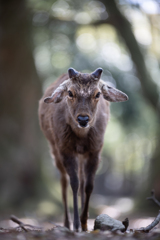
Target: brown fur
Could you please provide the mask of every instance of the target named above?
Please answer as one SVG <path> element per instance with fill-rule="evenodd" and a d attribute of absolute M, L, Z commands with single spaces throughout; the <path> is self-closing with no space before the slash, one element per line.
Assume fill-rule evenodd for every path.
<path fill-rule="evenodd" d="M 77 197 L 78 189 L 80 190 L 81 196 L 82 213 L 81 214 L 81 222 L 82 230 L 87 230 L 87 220 L 89 200 L 93 187 L 94 178 L 100 159 L 100 154 L 103 144 L 104 135 L 107 123 L 109 119 L 109 102 L 105 100 L 101 93 L 99 100 L 95 98 L 97 92 L 102 90 L 99 87 L 99 81 L 95 80 L 92 74 L 83 74 L 79 73 L 78 76 L 71 78 L 67 87 L 68 91 L 72 91 L 73 97 L 69 97 L 67 91 L 53 94 L 56 89 L 66 80 L 70 78 L 67 73 L 62 76 L 47 89 L 39 104 L 39 116 L 41 128 L 49 142 L 52 152 L 55 157 L 56 164 L 61 174 L 62 195 L 65 213 L 65 219 L 64 223 L 66 227 L 70 227 L 67 202 L 67 195 L 68 175 L 69 175 L 71 187 L 73 191 L 74 219 L 74 229 L 79 230 L 79 219 Z M 86 128 L 78 128 L 77 117 L 80 114 L 84 116 L 87 114 L 89 117 L 89 126 Z M 52 95 L 48 102 L 52 103 L 46 104 L 43 99 Z M 53 101 L 58 102 L 58 103 L 50 102 Z M 57 96 L 59 97 L 57 101 Z"/>

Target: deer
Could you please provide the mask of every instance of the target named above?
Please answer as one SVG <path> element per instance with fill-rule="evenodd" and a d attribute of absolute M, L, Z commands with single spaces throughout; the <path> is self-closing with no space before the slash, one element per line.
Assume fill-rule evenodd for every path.
<path fill-rule="evenodd" d="M 70 184 L 73 194 L 73 225 L 74 231 L 78 231 L 82 228 L 82 231 L 87 231 L 87 225 L 89 202 L 91 194 L 93 190 L 95 174 L 100 161 L 100 157 L 104 139 L 104 135 L 107 124 L 109 120 L 110 110 L 110 102 L 122 102 L 128 100 L 128 96 L 121 91 L 113 87 L 109 86 L 106 82 L 101 79 L 103 68 L 98 68 L 93 72 L 89 74 L 79 72 L 73 68 L 69 68 L 67 73 L 63 75 L 49 86 L 42 97 L 39 102 L 39 114 L 40 126 L 50 145 L 51 153 L 54 157 L 56 165 L 60 173 L 61 179 L 62 197 L 64 208 L 64 226 L 70 229 L 70 223 L 67 196 L 68 182 L 70 179 Z M 78 200 L 78 193 L 80 193 L 81 199 L 81 214 L 79 217 Z"/>

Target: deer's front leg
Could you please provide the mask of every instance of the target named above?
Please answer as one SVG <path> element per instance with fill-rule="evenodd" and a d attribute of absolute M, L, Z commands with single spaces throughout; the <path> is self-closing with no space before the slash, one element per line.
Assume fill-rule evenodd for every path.
<path fill-rule="evenodd" d="M 83 210 L 81 216 L 81 226 L 83 231 L 87 231 L 87 222 L 88 214 L 89 200 L 93 189 L 94 183 L 94 179 L 96 171 L 98 166 L 99 160 L 99 151 L 97 154 L 97 152 L 95 153 L 90 153 L 87 161 L 85 167 L 85 174 L 86 178 L 85 187 L 85 201 Z"/>
<path fill-rule="evenodd" d="M 74 225 L 74 230 L 78 231 L 80 226 L 80 222 L 78 210 L 78 190 L 79 186 L 78 171 L 78 166 L 76 158 L 73 156 L 71 156 L 65 155 L 63 159 L 63 163 L 68 174 L 70 179 L 70 183 L 73 193 L 73 202 L 74 216 L 73 227 Z"/>

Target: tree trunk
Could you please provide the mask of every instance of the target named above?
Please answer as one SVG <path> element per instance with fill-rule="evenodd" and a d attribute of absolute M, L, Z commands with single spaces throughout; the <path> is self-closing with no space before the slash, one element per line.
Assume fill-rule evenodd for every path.
<path fill-rule="evenodd" d="M 0 161 L 1 165 L 0 170 L 0 189 L 1 195 L 0 204 L 2 207 L 6 206 L 13 206 L 16 204 L 22 203 L 24 199 L 31 197 L 36 194 L 36 184 L 39 177 L 39 158 L 40 154 L 39 147 L 39 127 L 37 119 L 37 113 L 38 103 L 41 93 L 41 85 L 36 71 L 32 54 L 31 33 L 31 23 L 28 18 L 29 14 L 24 0 L 1 0 L 0 3 L 0 81 L 0 110 L 1 114 L 0 121 Z"/>

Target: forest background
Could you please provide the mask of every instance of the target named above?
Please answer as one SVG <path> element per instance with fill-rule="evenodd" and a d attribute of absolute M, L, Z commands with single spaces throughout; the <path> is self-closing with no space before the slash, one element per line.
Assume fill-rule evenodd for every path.
<path fill-rule="evenodd" d="M 38 102 L 46 88 L 70 67 L 83 72 L 91 72 L 100 66 L 104 70 L 102 78 L 111 85 L 125 92 L 129 97 L 129 101 L 122 103 L 112 103 L 110 121 L 106 131 L 101 163 L 96 176 L 95 186 L 90 205 L 91 214 L 92 218 L 103 212 L 117 218 L 128 211 L 135 211 L 142 212 L 148 216 L 155 216 L 154 206 L 145 201 L 145 198 L 150 195 L 150 190 L 154 188 L 157 196 L 160 200 L 160 98 L 160 0 L 105 0 L 99 1 L 79 0 L 28 0 L 0 0 L 0 7 L 0 127 L 0 220 L 12 213 L 37 218 L 45 218 L 58 221 L 62 221 L 63 214 L 59 178 L 59 174 L 50 157 L 47 142 L 40 130 L 38 120 Z M 69 202 L 72 209 L 72 197 Z"/>

